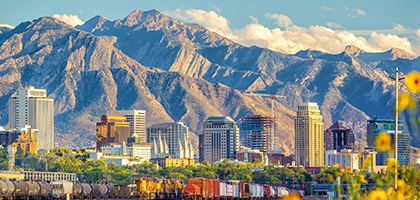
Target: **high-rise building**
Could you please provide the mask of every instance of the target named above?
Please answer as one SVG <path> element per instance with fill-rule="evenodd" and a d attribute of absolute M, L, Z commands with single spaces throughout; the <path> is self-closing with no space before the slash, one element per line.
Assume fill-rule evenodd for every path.
<path fill-rule="evenodd" d="M 47 91 L 44 89 L 36 89 L 32 86 L 26 87 L 28 88 L 18 90 L 16 94 L 10 98 L 9 103 L 9 122 L 10 128 L 20 129 L 28 125 L 29 125 L 35 129 L 39 129 L 37 149 L 54 149 L 54 102 L 52 98 L 47 97 Z"/>
<path fill-rule="evenodd" d="M 326 150 L 336 150 L 347 149 L 351 149 L 354 147 L 354 143 L 355 139 L 352 129 L 348 129 L 344 127 L 341 123 L 337 121 L 337 122 L 333 124 L 330 128 L 326 129 L 324 133 L 325 149 Z"/>
<path fill-rule="evenodd" d="M 161 157 L 171 156 L 174 158 L 194 158 L 193 148 L 191 144 L 188 139 L 188 128 L 181 122 L 170 122 L 164 123 L 155 124 L 147 128 L 147 143 L 152 143 L 152 158 Z"/>
<path fill-rule="evenodd" d="M 17 129 L 5 130 L 1 125 L 0 127 L 0 143 L 1 147 L 5 148 L 10 145 L 17 140 L 18 137 L 21 133 L 21 131 Z"/>
<path fill-rule="evenodd" d="M 252 149 L 259 150 L 262 152 L 266 152 L 271 149 L 269 149 L 270 140 L 270 136 L 273 126 L 274 121 L 272 117 L 260 115 L 248 115 L 250 116 L 245 116 L 241 118 L 239 122 L 240 136 L 240 141 L 242 146 L 251 148 Z"/>
<path fill-rule="evenodd" d="M 203 138 L 203 145 L 202 143 L 203 150 L 203 154 L 204 158 L 201 160 L 206 160 L 212 162 L 222 159 L 228 158 L 229 159 L 236 159 L 236 151 L 238 151 L 240 146 L 239 137 L 239 130 L 235 121 L 229 117 L 225 116 L 213 116 L 205 120 L 203 124 L 202 132 Z"/>
<path fill-rule="evenodd" d="M 96 123 L 96 149 L 97 151 L 101 151 L 101 147 L 107 144 L 112 143 L 116 143 L 127 142 L 129 137 L 130 137 L 130 123 L 126 121 L 126 117 L 122 115 L 110 114 L 106 114 L 101 116 L 101 122 Z"/>
<path fill-rule="evenodd" d="M 315 103 L 310 102 L 306 103 L 303 103 L 298 106 L 297 115 L 295 119 L 295 142 L 296 164 L 298 166 L 302 165 L 306 167 L 317 167 L 324 166 L 324 126 L 321 114 L 317 104 Z"/>
<path fill-rule="evenodd" d="M 367 131 L 367 140 L 368 146 L 375 148 L 374 143 L 376 136 L 381 133 L 386 133 L 390 134 L 391 138 L 391 147 L 395 146 L 395 120 L 381 119 L 375 118 L 371 120 L 368 120 Z M 398 154 L 397 159 L 399 164 L 404 165 L 408 165 L 410 161 L 410 143 L 411 137 L 409 133 L 404 133 L 404 126 L 403 121 L 399 121 L 398 128 Z M 387 158 L 391 157 L 395 157 L 392 152 L 386 151 L 378 151 L 376 158 L 376 165 L 387 165 Z"/>
<path fill-rule="evenodd" d="M 130 136 L 134 136 L 140 138 L 142 142 L 146 142 L 147 137 L 146 130 L 146 111 L 144 110 L 117 110 L 116 113 L 123 115 L 126 117 L 126 121 L 130 123 Z"/>

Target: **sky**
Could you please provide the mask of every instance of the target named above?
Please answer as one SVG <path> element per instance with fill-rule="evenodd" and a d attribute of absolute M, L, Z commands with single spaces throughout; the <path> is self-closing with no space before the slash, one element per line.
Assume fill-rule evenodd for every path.
<path fill-rule="evenodd" d="M 155 9 L 183 22 L 199 24 L 206 28 L 245 46 L 258 46 L 285 53 L 293 54 L 301 50 L 313 49 L 335 54 L 342 52 L 347 45 L 354 45 L 368 52 L 383 52 L 393 48 L 399 48 L 417 56 L 420 56 L 420 0 L 404 0 L 400 1 L 392 0 L 283 0 L 211 0 L 207 1 L 199 0 L 154 0 L 150 1 L 140 0 L 124 0 L 120 1 L 102 0 L 74 0 L 70 1 L 58 0 L 2 0 L 0 4 L 0 25 L 12 28 L 22 22 L 31 21 L 40 17 L 51 16 L 66 22 L 74 26 L 82 24 L 93 17 L 99 15 L 109 20 L 123 19 L 132 12 L 137 9 L 145 11 Z"/>

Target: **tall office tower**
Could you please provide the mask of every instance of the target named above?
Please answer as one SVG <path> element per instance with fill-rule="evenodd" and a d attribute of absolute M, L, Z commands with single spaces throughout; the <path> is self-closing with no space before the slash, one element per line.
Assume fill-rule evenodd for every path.
<path fill-rule="evenodd" d="M 324 166 L 324 126 L 321 114 L 317 104 L 315 103 L 310 102 L 306 103 L 303 103 L 298 106 L 297 115 L 295 119 L 295 142 L 296 164 L 298 166 L 302 165 L 306 167 L 317 167 Z"/>
<path fill-rule="evenodd" d="M 272 117 L 260 115 L 248 115 L 250 116 L 245 116 L 241 118 L 239 122 L 240 136 L 240 141 L 242 146 L 248 147 L 252 149 L 257 149 L 261 151 L 261 152 L 265 152 L 269 150 L 270 139 L 270 135 L 272 130 L 274 121 Z"/>
<path fill-rule="evenodd" d="M 28 125 L 35 129 L 39 129 L 37 149 L 54 149 L 54 100 L 48 97 L 47 96 L 47 91 L 44 89 L 36 89 L 32 86 L 26 87 L 28 88 L 18 90 L 16 94 L 9 100 L 9 122 L 10 128 L 20 129 Z"/>
<path fill-rule="evenodd" d="M 225 158 L 232 159 L 236 159 L 236 153 L 239 149 L 240 145 L 239 140 L 239 130 L 235 121 L 229 117 L 223 116 L 213 116 L 204 121 L 202 130 L 203 140 L 203 148 L 204 160 L 212 162 Z"/>
<path fill-rule="evenodd" d="M 130 136 L 136 136 L 140 138 L 142 142 L 146 142 L 147 135 L 146 134 L 146 111 L 144 110 L 117 110 L 116 113 L 123 115 L 126 117 L 126 121 L 130 123 Z"/>
<path fill-rule="evenodd" d="M 337 122 L 333 124 L 330 128 L 326 129 L 324 133 L 325 149 L 326 150 L 333 150 L 350 149 L 354 148 L 355 137 L 353 132 L 352 129 L 348 129 L 344 127 L 341 123 L 337 121 Z"/>
<path fill-rule="evenodd" d="M 194 158 L 194 153 L 193 148 L 191 144 L 188 139 L 188 128 L 181 122 L 170 122 L 164 123 L 155 124 L 147 128 L 147 143 L 152 143 L 152 158 L 161 157 L 171 156 L 174 158 Z"/>
<path fill-rule="evenodd" d="M 391 135 L 391 147 L 395 146 L 395 120 L 391 120 L 374 118 L 373 120 L 368 120 L 367 131 L 367 142 L 370 147 L 374 147 L 374 143 L 376 136 L 380 133 L 387 133 Z M 411 138 L 409 133 L 404 133 L 404 128 L 403 121 L 399 121 L 398 130 L 398 154 L 397 159 L 399 164 L 404 165 L 408 165 L 410 161 L 410 142 Z M 387 160 L 390 156 L 395 157 L 392 152 L 385 151 L 385 152 L 378 151 L 376 158 L 376 165 L 387 165 Z"/>
<path fill-rule="evenodd" d="M 101 122 L 96 123 L 96 149 L 97 151 L 101 151 L 101 147 L 104 145 L 111 143 L 116 143 L 127 142 L 129 137 L 130 137 L 130 123 L 126 121 L 126 117 L 122 115 L 108 114 L 106 114 L 101 116 Z"/>

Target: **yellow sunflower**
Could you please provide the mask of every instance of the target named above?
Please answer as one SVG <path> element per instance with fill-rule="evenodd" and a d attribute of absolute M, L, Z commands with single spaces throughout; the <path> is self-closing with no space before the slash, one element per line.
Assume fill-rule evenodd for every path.
<path fill-rule="evenodd" d="M 391 149 L 390 145 L 391 141 L 391 137 L 390 134 L 386 133 L 379 133 L 376 138 L 375 141 L 375 147 L 376 147 L 378 151 L 387 151 Z"/>
<path fill-rule="evenodd" d="M 333 170 L 334 169 L 338 169 L 339 168 L 339 164 L 338 163 L 334 163 L 336 164 L 332 165 Z"/>
<path fill-rule="evenodd" d="M 394 158 L 388 158 L 387 161 L 387 169 L 389 172 L 393 172 L 393 174 L 396 170 L 398 164 L 396 159 Z"/>
<path fill-rule="evenodd" d="M 300 195 L 299 195 L 295 193 L 291 193 L 287 195 L 281 197 L 281 200 L 301 200 L 301 199 Z"/>
<path fill-rule="evenodd" d="M 416 108 L 417 104 L 417 102 L 415 98 L 406 93 L 401 93 L 399 97 L 398 112 L 400 112 L 408 108 L 409 109 Z"/>
<path fill-rule="evenodd" d="M 411 71 L 405 78 L 405 83 L 407 87 L 410 92 L 416 93 L 420 92 L 420 73 L 416 71 Z"/>
<path fill-rule="evenodd" d="M 387 193 L 381 189 L 377 189 L 379 188 L 372 190 L 369 192 L 368 199 L 371 200 L 387 200 L 388 198 Z"/>

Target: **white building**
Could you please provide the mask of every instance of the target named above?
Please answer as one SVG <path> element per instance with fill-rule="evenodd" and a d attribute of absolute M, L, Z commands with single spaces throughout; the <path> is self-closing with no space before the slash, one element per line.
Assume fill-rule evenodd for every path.
<path fill-rule="evenodd" d="M 146 137 L 147 139 L 146 132 L 146 111 L 144 110 L 117 110 L 116 113 L 126 116 L 126 121 L 131 123 L 130 124 L 130 136 L 136 135 L 141 138 L 141 142 L 146 142 Z"/>
<path fill-rule="evenodd" d="M 152 144 L 152 158 L 161 157 L 171 156 L 174 158 L 194 158 L 194 153 L 193 148 L 191 144 L 188 140 L 188 128 L 181 122 L 171 122 L 165 123 L 155 124 L 147 128 L 147 142 Z"/>
<path fill-rule="evenodd" d="M 359 158 L 358 153 L 353 152 L 349 149 L 344 149 L 339 151 L 335 150 L 329 150 L 325 151 L 325 165 L 329 166 L 333 166 L 335 164 L 339 164 L 340 167 L 350 167 L 351 170 L 359 170 L 360 168 L 360 162 Z"/>
<path fill-rule="evenodd" d="M 35 129 L 39 129 L 39 133 L 37 143 L 37 149 L 54 149 L 54 100 L 48 97 L 45 89 L 36 89 L 32 86 L 30 86 L 25 89 L 18 90 L 16 94 L 10 98 L 9 103 L 9 122 L 10 128 L 14 128 L 19 129 L 25 127 L 25 125 L 29 125 Z"/>
<path fill-rule="evenodd" d="M 128 165 L 141 163 L 145 161 L 149 161 L 151 157 L 151 151 L 152 145 L 147 143 L 132 143 L 127 145 L 124 141 L 121 144 L 113 143 L 105 145 L 101 147 L 101 154 L 92 154 L 91 157 L 97 159 L 103 158 L 109 163 L 113 160 L 115 164 L 120 165 Z"/>

